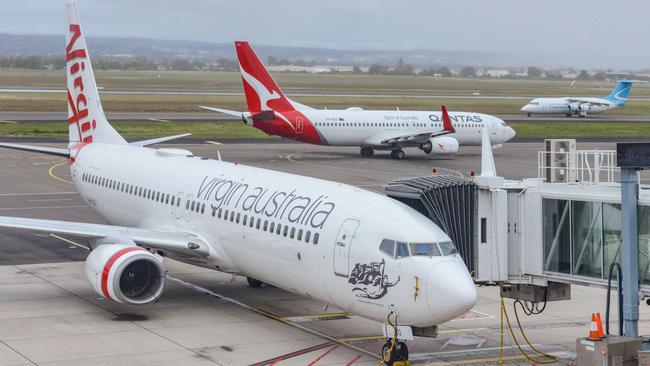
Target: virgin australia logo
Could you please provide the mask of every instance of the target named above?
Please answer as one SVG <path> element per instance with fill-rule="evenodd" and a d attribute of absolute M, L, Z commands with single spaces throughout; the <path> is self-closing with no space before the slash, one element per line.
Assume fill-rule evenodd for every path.
<path fill-rule="evenodd" d="M 395 286 L 400 280 L 399 275 L 395 281 L 389 281 L 388 276 L 385 272 L 385 262 L 383 259 L 379 262 L 372 262 L 369 264 L 365 264 L 357 263 L 351 273 L 348 282 L 356 286 L 351 291 L 357 295 L 355 296 L 371 299 L 379 299 L 386 295 L 388 291 L 388 288 Z"/>

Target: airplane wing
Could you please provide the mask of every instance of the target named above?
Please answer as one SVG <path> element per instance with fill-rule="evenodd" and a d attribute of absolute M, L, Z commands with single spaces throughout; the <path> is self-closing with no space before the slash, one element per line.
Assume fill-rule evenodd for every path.
<path fill-rule="evenodd" d="M 111 237 L 131 239 L 140 246 L 171 252 L 181 255 L 195 257 L 206 257 L 210 255 L 210 248 L 203 239 L 190 233 L 154 230 L 107 225 L 62 221 L 0 216 L 0 228 L 7 228 L 44 233 L 60 234 L 91 239 L 98 239 Z"/>
<path fill-rule="evenodd" d="M 605 102 L 598 102 L 591 100 L 582 99 L 578 98 L 568 98 L 566 99 L 568 103 L 575 103 L 592 105 L 597 106 L 606 106 L 610 105 L 609 103 Z"/>
<path fill-rule="evenodd" d="M 186 133 L 182 134 L 151 139 L 132 142 L 129 144 L 133 145 L 140 146 L 144 147 L 147 146 L 164 142 L 173 140 L 189 136 L 192 134 L 190 133 Z"/>
<path fill-rule="evenodd" d="M 229 115 L 235 116 L 239 118 L 242 118 L 243 112 L 219 108 L 203 106 L 198 107 L 204 109 Z"/>
<path fill-rule="evenodd" d="M 14 149 L 42 153 L 67 157 L 71 156 L 68 149 L 47 147 L 35 146 L 19 144 L 9 143 L 0 143 L 0 147 L 4 147 Z"/>
<path fill-rule="evenodd" d="M 443 104 L 442 109 L 443 130 L 439 131 L 427 132 L 416 134 L 409 134 L 391 137 L 383 139 L 379 141 L 381 145 L 404 144 L 419 144 L 424 143 L 430 139 L 434 137 L 450 134 L 455 132 L 454 128 L 449 117 L 446 107 Z"/>

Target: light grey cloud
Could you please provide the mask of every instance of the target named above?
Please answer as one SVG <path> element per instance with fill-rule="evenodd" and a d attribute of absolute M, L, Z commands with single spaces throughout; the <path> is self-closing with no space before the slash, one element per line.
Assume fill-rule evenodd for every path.
<path fill-rule="evenodd" d="M 617 2 L 598 0 L 551 0 L 539 1 L 509 0 L 486 1 L 480 0 L 334 0 L 322 1 L 300 0 L 138 0 L 78 0 L 78 7 L 86 33 L 93 36 L 138 37 L 228 42 L 238 39 L 245 39 L 257 44 L 321 47 L 344 49 L 426 49 L 483 50 L 533 53 L 539 55 L 540 61 L 557 65 L 586 65 L 591 67 L 632 68 L 650 68 L 650 48 L 647 43 L 650 38 L 650 2 L 643 0 L 630 0 Z M 42 0 L 7 1 L 0 12 L 0 32 L 26 34 L 61 34 L 65 31 L 64 1 Z"/>

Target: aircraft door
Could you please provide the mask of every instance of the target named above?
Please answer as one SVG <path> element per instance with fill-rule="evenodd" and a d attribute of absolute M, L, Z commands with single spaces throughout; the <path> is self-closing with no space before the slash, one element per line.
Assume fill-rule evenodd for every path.
<path fill-rule="evenodd" d="M 191 206 L 193 198 L 193 194 L 188 194 L 186 197 L 185 202 L 180 203 L 182 204 L 181 209 L 182 209 L 184 218 L 186 222 L 189 222 L 192 214 Z"/>
<path fill-rule="evenodd" d="M 333 257 L 334 267 L 334 273 L 339 276 L 348 277 L 350 272 L 349 261 L 350 250 L 354 236 L 359 225 L 359 221 L 354 219 L 346 219 L 343 223 L 338 233 L 334 247 L 334 253 Z"/>
<path fill-rule="evenodd" d="M 179 191 L 172 207 L 172 213 L 173 217 L 177 220 L 181 220 L 183 216 L 183 213 L 182 198 L 184 195 L 184 193 Z"/>
<path fill-rule="evenodd" d="M 296 134 L 302 134 L 303 132 L 303 130 L 304 122 L 302 117 L 296 117 Z"/>

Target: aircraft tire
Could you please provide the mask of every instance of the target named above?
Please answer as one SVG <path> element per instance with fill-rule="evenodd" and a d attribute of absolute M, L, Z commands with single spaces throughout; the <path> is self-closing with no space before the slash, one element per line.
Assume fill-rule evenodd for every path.
<path fill-rule="evenodd" d="M 399 149 L 397 149 L 391 151 L 391 157 L 394 159 L 398 160 L 402 160 L 405 158 L 405 154 L 403 150 Z"/>
<path fill-rule="evenodd" d="M 253 278 L 249 277 L 247 277 L 247 281 L 250 287 L 255 288 L 260 288 L 263 284 L 263 282 Z"/>
<path fill-rule="evenodd" d="M 363 146 L 362 148 L 361 146 L 360 152 L 361 156 L 366 157 L 372 157 L 374 154 L 374 149 L 371 147 L 367 146 Z"/>

